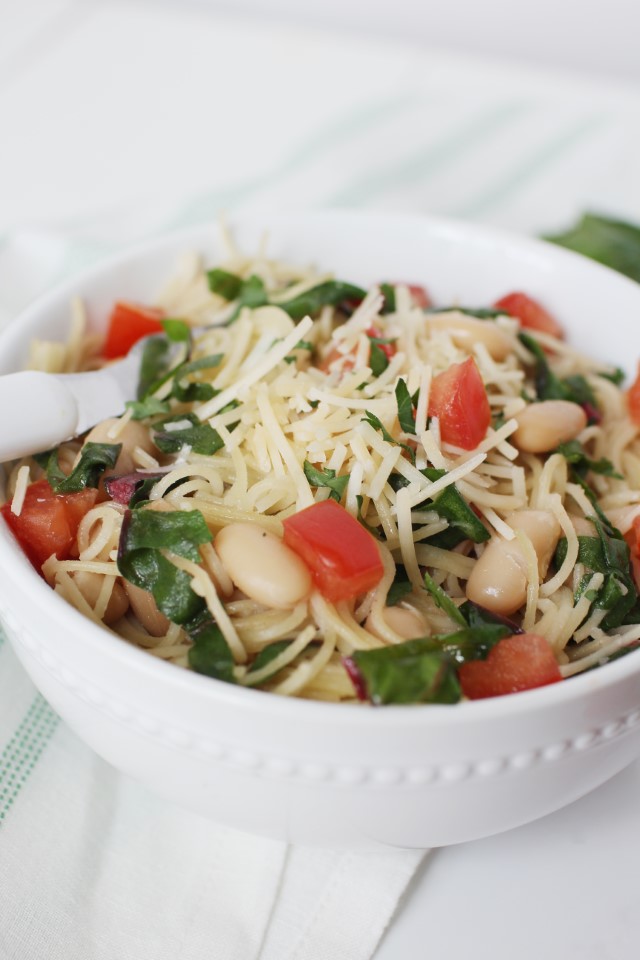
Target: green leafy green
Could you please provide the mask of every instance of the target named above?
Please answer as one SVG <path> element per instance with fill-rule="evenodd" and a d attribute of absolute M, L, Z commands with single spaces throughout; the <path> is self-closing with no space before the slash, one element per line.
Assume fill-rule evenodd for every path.
<path fill-rule="evenodd" d="M 413 588 L 412 584 L 403 565 L 397 563 L 395 576 L 387 594 L 386 601 L 386 606 L 395 606 L 405 597 L 412 592 Z"/>
<path fill-rule="evenodd" d="M 511 633 L 509 628 L 500 624 L 489 624 L 475 628 L 465 627 L 453 633 L 415 639 L 394 646 L 353 653 L 347 665 L 352 676 L 356 674 L 357 678 L 370 700 L 375 704 L 408 703 L 457 703 L 461 696 L 456 666 L 470 660 L 483 659 L 498 641 Z"/>
<path fill-rule="evenodd" d="M 455 484 L 451 484 L 433 498 L 429 507 L 449 524 L 448 528 L 430 537 L 428 544 L 443 549 L 451 549 L 465 539 L 469 539 L 477 543 L 483 542 L 490 538 L 490 533 L 459 492 Z M 392 473 L 389 478 L 389 484 L 396 491 L 410 482 L 400 474 Z M 446 471 L 433 468 L 426 468 L 420 471 L 429 480 L 435 481 L 446 475 Z"/>
<path fill-rule="evenodd" d="M 46 467 L 47 480 L 55 494 L 77 492 L 88 487 L 98 487 L 103 474 L 106 470 L 114 467 L 123 444 L 107 444 L 88 442 L 82 448 L 79 461 L 72 471 L 68 476 L 64 474 L 59 465 L 58 458 L 58 448 L 50 452 Z"/>
<path fill-rule="evenodd" d="M 415 451 L 408 445 L 402 442 L 395 440 L 389 432 L 384 426 L 378 417 L 373 414 L 369 411 L 365 411 L 365 416 L 361 419 L 369 424 L 376 430 L 380 431 L 384 440 L 388 443 L 399 446 L 406 451 L 412 463 L 415 463 Z"/>
<path fill-rule="evenodd" d="M 222 297 L 228 301 L 232 301 L 238 298 L 242 288 L 243 281 L 240 277 L 220 268 L 216 268 L 208 271 L 207 276 L 208 285 L 211 292 Z"/>
<path fill-rule="evenodd" d="M 405 380 L 400 378 L 397 383 L 395 389 L 395 393 L 398 415 L 398 419 L 402 430 L 406 433 L 415 434 L 415 419 L 413 399 L 410 394 Z"/>
<path fill-rule="evenodd" d="M 577 562 L 582 563 L 587 571 L 598 572 L 604 575 L 604 584 L 591 599 L 597 608 L 609 611 L 601 623 L 601 629 L 608 630 L 620 626 L 637 604 L 638 596 L 631 569 L 629 548 L 622 537 L 610 536 L 597 516 L 592 518 L 596 528 L 597 536 L 578 536 L 579 545 Z M 566 538 L 561 538 L 556 549 L 555 561 L 556 567 L 560 567 L 566 556 L 567 542 Z M 576 601 L 581 597 L 591 576 L 586 574 L 576 592 Z"/>
<path fill-rule="evenodd" d="M 200 422 L 195 414 L 189 413 L 172 416 L 155 425 L 154 442 L 158 449 L 164 453 L 177 453 L 185 446 L 189 446 L 196 453 L 206 455 L 212 455 L 224 446 L 224 442 L 217 431 L 211 427 L 209 423 Z M 186 424 L 176 429 L 168 428 L 171 423 Z"/>
<path fill-rule="evenodd" d="M 206 607 L 184 627 L 193 644 L 188 653 L 189 666 L 196 672 L 229 683 L 236 683 L 234 672 L 234 660 L 230 649 L 219 627 L 212 618 Z"/>
<path fill-rule="evenodd" d="M 640 282 L 640 227 L 623 221 L 587 212 L 574 227 L 563 233 L 546 236 L 547 240 L 582 254 L 630 277 Z"/>
<path fill-rule="evenodd" d="M 257 655 L 247 672 L 250 675 L 266 667 L 271 663 L 290 646 L 291 640 L 282 640 L 271 643 L 262 649 Z M 279 669 L 275 668 L 273 672 L 264 677 L 264 682 L 270 679 L 278 673 Z"/>
<path fill-rule="evenodd" d="M 542 348 L 534 338 L 527 334 L 520 332 L 519 339 L 534 357 L 534 377 L 538 401 L 558 399 L 574 402 L 583 406 L 587 405 L 597 411 L 598 407 L 597 400 L 590 385 L 582 375 L 578 374 L 565 378 L 560 378 L 552 371 Z"/>
<path fill-rule="evenodd" d="M 579 441 L 575 439 L 559 445 L 556 452 L 561 453 L 572 467 L 584 477 L 589 471 L 606 476 L 623 479 L 621 475 L 616 472 L 611 461 L 605 458 L 594 460 L 588 456 L 583 446 Z"/>
<path fill-rule="evenodd" d="M 168 400 L 163 400 L 150 396 L 143 400 L 137 401 L 127 401 L 125 405 L 127 409 L 132 409 L 132 420 L 140 420 L 162 414 L 168 413 L 170 406 Z"/>
<path fill-rule="evenodd" d="M 210 542 L 212 536 L 201 513 L 197 511 L 158 512 L 138 509 L 126 513 L 123 521 L 118 551 L 118 569 L 127 580 L 152 594 L 159 609 L 174 623 L 185 624 L 199 614 L 204 608 L 204 601 L 190 588 L 191 577 L 172 563 L 160 552 L 165 549 L 194 562 L 200 562 L 198 544 Z"/>
<path fill-rule="evenodd" d="M 354 300 L 361 300 L 366 296 L 366 291 L 359 287 L 342 281 L 334 280 L 325 281 L 287 301 L 279 301 L 275 304 L 285 311 L 293 320 L 299 320 L 308 315 L 312 316 L 318 313 L 322 307 L 329 305 L 337 306 L 345 301 Z"/>
<path fill-rule="evenodd" d="M 369 363 L 373 376 L 377 377 L 386 370 L 389 364 L 389 360 L 386 353 L 373 337 L 371 338 Z"/>
<path fill-rule="evenodd" d="M 466 619 L 460 612 L 458 607 L 446 593 L 433 579 L 426 570 L 424 576 L 425 587 L 433 598 L 437 606 L 453 621 L 464 627 L 468 626 Z"/>
<path fill-rule="evenodd" d="M 342 476 L 336 476 L 336 471 L 331 469 L 318 469 L 305 459 L 303 467 L 305 475 L 308 481 L 312 486 L 319 487 L 326 487 L 330 489 L 329 498 L 334 500 L 340 503 L 346 487 L 349 481 L 349 473 Z"/>
<path fill-rule="evenodd" d="M 368 698 L 375 704 L 433 703 L 450 704 L 459 702 L 461 694 L 454 661 L 446 653 L 434 646 L 430 639 L 416 640 L 390 647 L 367 651 L 359 651 L 353 654 L 351 659 L 367 693 Z"/>
<path fill-rule="evenodd" d="M 380 283 L 380 290 L 384 297 L 384 304 L 382 310 L 382 314 L 388 314 L 396 312 L 396 291 L 394 285 L 387 283 Z"/>
<path fill-rule="evenodd" d="M 487 320 L 491 320 L 505 315 L 505 311 L 501 310 L 486 308 L 478 308 L 464 307 L 452 305 L 447 307 L 428 308 L 425 313 L 432 314 L 444 314 L 452 312 L 456 312 L 479 319 Z"/>
<path fill-rule="evenodd" d="M 143 400 L 152 389 L 153 385 L 164 378 L 170 369 L 171 362 L 168 338 L 161 336 L 156 336 L 148 339 L 144 346 L 141 361 L 137 394 L 137 400 Z"/>
<path fill-rule="evenodd" d="M 599 371 L 598 376 L 608 380 L 617 386 L 621 386 L 626 377 L 625 371 L 620 368 L 616 368 L 611 371 Z"/>
<path fill-rule="evenodd" d="M 189 342 L 191 338 L 191 328 L 186 322 L 178 319 L 164 319 L 161 323 L 169 340 L 175 342 Z"/>
<path fill-rule="evenodd" d="M 362 509 L 364 499 L 362 495 L 356 495 L 357 509 L 358 507 L 357 519 L 368 532 L 376 539 L 380 539 L 380 530 L 367 522 L 363 516 Z"/>

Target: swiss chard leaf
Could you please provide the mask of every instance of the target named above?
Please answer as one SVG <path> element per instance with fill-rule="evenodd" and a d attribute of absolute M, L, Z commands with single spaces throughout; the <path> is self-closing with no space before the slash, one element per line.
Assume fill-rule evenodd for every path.
<path fill-rule="evenodd" d="M 543 349 L 535 339 L 528 334 L 520 332 L 519 339 L 534 357 L 534 377 L 538 401 L 559 399 L 570 401 L 589 408 L 593 411 L 598 411 L 598 405 L 597 400 L 591 387 L 585 378 L 579 374 L 564 378 L 559 378 L 551 369 Z"/>
<path fill-rule="evenodd" d="M 606 476 L 623 479 L 621 475 L 616 472 L 611 461 L 605 458 L 594 460 L 588 456 L 583 446 L 579 441 L 574 439 L 558 446 L 557 452 L 561 453 L 572 467 L 574 471 L 579 472 L 582 476 L 586 476 L 589 471 Z"/>
<path fill-rule="evenodd" d="M 161 321 L 163 327 L 168 339 L 174 342 L 190 342 L 191 336 L 191 329 L 186 322 L 178 319 L 166 319 Z"/>
<path fill-rule="evenodd" d="M 166 400 L 161 400 L 155 397 L 151 396 L 143 400 L 135 401 L 127 401 L 125 405 L 127 409 L 131 409 L 132 412 L 131 416 L 133 420 L 141 420 L 158 415 L 168 413 L 171 404 Z"/>
<path fill-rule="evenodd" d="M 334 280 L 325 281 L 287 301 L 280 301 L 276 304 L 287 313 L 293 320 L 299 320 L 308 315 L 312 316 L 318 313 L 322 307 L 329 305 L 338 307 L 343 301 L 356 300 L 361 300 L 366 296 L 366 291 L 359 287 L 342 281 Z"/>
<path fill-rule="evenodd" d="M 369 411 L 365 411 L 365 417 L 361 418 L 376 430 L 380 431 L 384 440 L 388 443 L 399 446 L 405 450 L 409 457 L 412 463 L 415 463 L 415 451 L 407 444 L 401 442 L 394 439 L 389 432 L 384 426 L 378 417 L 373 414 Z"/>
<path fill-rule="evenodd" d="M 368 532 L 376 539 L 381 539 L 380 534 L 381 533 L 380 529 L 368 523 L 363 516 L 362 509 L 364 499 L 362 495 L 356 495 L 357 509 L 358 507 L 357 519 Z"/>
<path fill-rule="evenodd" d="M 239 297 L 242 287 L 243 282 L 242 278 L 225 270 L 220 268 L 216 268 L 208 271 L 207 276 L 208 285 L 211 292 L 224 298 L 229 301 L 235 300 Z"/>
<path fill-rule="evenodd" d="M 165 549 L 195 562 L 200 560 L 198 544 L 209 542 L 212 538 L 201 513 L 197 511 L 162 513 L 146 510 L 127 511 L 123 521 L 118 551 L 118 569 L 127 580 L 152 594 L 160 611 L 173 623 L 184 624 L 192 620 L 204 609 L 204 601 L 191 588 L 189 575 L 175 566 L 160 551 Z"/>
<path fill-rule="evenodd" d="M 451 549 L 463 540 L 469 539 L 476 543 L 484 542 L 490 538 L 490 533 L 460 493 L 455 484 L 451 484 L 433 499 L 432 508 L 440 517 L 448 521 L 450 527 L 429 539 L 429 544 L 444 549 Z M 444 476 L 446 472 L 433 468 L 426 468 L 421 472 L 430 480 L 435 481 Z"/>
<path fill-rule="evenodd" d="M 386 606 L 395 606 L 405 597 L 412 592 L 413 586 L 407 575 L 405 568 L 401 565 L 396 565 L 396 574 L 387 594 L 386 601 Z"/>
<path fill-rule="evenodd" d="M 237 301 L 236 308 L 226 322 L 227 327 L 235 321 L 243 308 L 255 309 L 268 303 L 268 297 L 263 280 L 258 275 L 251 275 L 248 279 L 233 278 L 239 280 L 239 284 L 228 288 L 230 292 L 234 290 L 236 295 L 230 299 Z M 220 272 L 225 273 L 224 271 L 210 271 L 209 281 L 210 289 L 212 281 L 210 275 Z M 214 284 L 222 281 L 213 279 Z M 227 278 L 234 276 L 231 274 L 226 274 Z"/>
<path fill-rule="evenodd" d="M 236 683 L 233 656 L 221 630 L 211 617 L 210 612 L 206 609 L 186 625 L 186 631 L 193 644 L 188 653 L 189 666 L 196 672 L 229 683 Z"/>
<path fill-rule="evenodd" d="M 386 353 L 375 339 L 371 337 L 369 364 L 373 376 L 377 377 L 386 370 L 389 364 L 389 360 Z"/>
<path fill-rule="evenodd" d="M 599 371 L 598 376 L 608 380 L 617 386 L 621 386 L 626 377 L 625 371 L 620 368 L 616 368 L 611 371 Z"/>
<path fill-rule="evenodd" d="M 396 312 L 396 291 L 394 285 L 387 283 L 380 283 L 380 291 L 384 297 L 384 302 L 382 310 L 382 314 L 388 314 Z"/>
<path fill-rule="evenodd" d="M 155 425 L 154 442 L 158 449 L 164 453 L 177 453 L 185 446 L 189 446 L 196 453 L 206 455 L 212 455 L 224 446 L 224 442 L 217 431 L 205 422 L 200 422 L 195 414 L 190 413 L 175 416 L 166 419 Z M 186 424 L 177 429 L 171 429 L 170 425 L 174 423 L 181 424 Z"/>
<path fill-rule="evenodd" d="M 637 603 L 638 596 L 630 566 L 630 551 L 624 539 L 608 535 L 598 517 L 592 518 L 599 536 L 578 536 L 579 545 L 577 562 L 582 563 L 588 571 L 603 573 L 604 583 L 591 599 L 597 608 L 609 611 L 599 626 L 605 630 L 620 626 Z M 566 556 L 567 546 L 566 538 L 562 538 L 557 545 L 555 563 L 559 569 Z M 583 593 L 590 578 L 586 575 L 579 586 L 576 596 L 576 602 Z"/>
<path fill-rule="evenodd" d="M 458 607 L 447 594 L 433 579 L 428 572 L 424 571 L 424 581 L 426 590 L 430 593 L 436 604 L 452 621 L 466 628 L 468 625 L 464 615 L 460 612 Z"/>
<path fill-rule="evenodd" d="M 567 232 L 546 237 L 547 240 L 575 251 L 614 269 L 640 282 L 640 227 L 626 222 L 586 212 L 578 223 Z"/>
<path fill-rule="evenodd" d="M 461 694 L 454 661 L 427 638 L 380 649 L 355 652 L 349 660 L 351 665 L 350 674 L 356 673 L 364 692 L 374 705 L 391 704 L 434 703 L 449 704 L 458 702 Z"/>
<path fill-rule="evenodd" d="M 348 671 L 371 701 L 376 704 L 405 703 L 456 703 L 460 698 L 460 688 L 457 676 L 456 665 L 472 660 L 485 658 L 492 647 L 501 639 L 510 634 L 509 628 L 501 625 L 487 625 L 476 628 L 464 628 L 451 634 L 420 638 L 389 647 L 355 653 L 349 658 Z"/>
<path fill-rule="evenodd" d="M 503 616 L 492 612 L 471 601 L 467 600 L 458 608 L 460 613 L 471 628 L 483 627 L 489 625 L 500 625 L 506 627 L 511 635 L 521 634 L 525 631 L 514 621 L 509 618 Z"/>
<path fill-rule="evenodd" d="M 505 315 L 504 311 L 488 308 L 482 308 L 462 307 L 455 305 L 446 307 L 428 308 L 426 311 L 427 314 L 441 314 L 453 312 L 459 313 L 479 319 L 491 320 Z"/>
<path fill-rule="evenodd" d="M 349 473 L 342 476 L 336 476 L 336 471 L 331 469 L 318 469 L 305 459 L 303 467 L 305 475 L 308 481 L 312 486 L 319 487 L 326 487 L 330 489 L 329 498 L 334 500 L 340 503 L 346 487 L 349 481 Z"/>
<path fill-rule="evenodd" d="M 265 668 L 290 646 L 291 640 L 281 640 L 269 644 L 259 652 L 247 672 L 249 675 Z M 273 672 L 265 676 L 264 683 L 280 671 L 276 668 Z"/>
<path fill-rule="evenodd" d="M 412 397 L 404 380 L 400 378 L 397 383 L 395 389 L 395 393 L 398 415 L 398 419 L 402 430 L 406 433 L 415 435 L 415 417 Z"/>
<path fill-rule="evenodd" d="M 47 479 L 54 493 L 68 493 L 77 492 L 88 487 L 98 487 L 103 474 L 106 470 L 114 467 L 123 444 L 106 444 L 87 442 L 82 448 L 79 461 L 72 471 L 68 476 L 63 473 L 58 462 L 58 449 L 51 451 L 46 467 Z"/>
<path fill-rule="evenodd" d="M 141 361 L 137 394 L 137 400 L 143 400 L 152 389 L 153 385 L 163 379 L 170 369 L 171 363 L 169 340 L 164 336 L 156 336 L 148 339 L 144 347 Z"/>

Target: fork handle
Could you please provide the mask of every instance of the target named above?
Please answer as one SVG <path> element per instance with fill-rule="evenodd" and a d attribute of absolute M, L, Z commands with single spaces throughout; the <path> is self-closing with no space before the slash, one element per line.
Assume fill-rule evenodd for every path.
<path fill-rule="evenodd" d="M 35 371 L 26 371 L 0 376 L 0 406 L 2 425 L 0 436 L 0 463 L 38 451 L 44 451 L 75 435 L 78 422 L 79 411 L 75 397 L 63 381 L 49 374 Z"/>

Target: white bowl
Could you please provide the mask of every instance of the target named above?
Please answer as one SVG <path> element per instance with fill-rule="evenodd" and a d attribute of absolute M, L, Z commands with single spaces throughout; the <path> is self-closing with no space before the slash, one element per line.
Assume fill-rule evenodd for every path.
<path fill-rule="evenodd" d="M 51 591 L 36 574 L 3 524 L 0 530 L 0 614 L 14 648 L 36 685 L 73 730 L 105 759 L 165 797 L 234 827 L 293 841 L 365 847 L 375 845 L 423 847 L 479 838 L 528 822 L 571 802 L 608 779 L 640 754 L 640 652 L 583 675 L 536 691 L 459 705 L 369 708 L 291 700 L 218 682 L 164 663 L 93 625 Z M 268 225 L 271 255 L 332 269 L 343 278 L 364 284 L 386 278 L 425 283 L 437 302 L 484 305 L 516 288 L 543 300 L 558 316 L 580 349 L 630 369 L 638 352 L 636 328 L 640 318 L 640 287 L 612 272 L 558 248 L 473 225 L 431 219 L 327 212 L 274 218 L 241 217 L 232 225 L 240 248 L 252 251 Z M 85 297 L 96 325 L 116 298 L 151 299 L 182 251 L 196 249 L 215 265 L 221 253 L 215 227 L 200 227 L 149 244 L 108 261 L 36 302 L 0 336 L 0 373 L 21 368 L 32 336 L 65 337 L 69 299 L 76 292 Z"/>

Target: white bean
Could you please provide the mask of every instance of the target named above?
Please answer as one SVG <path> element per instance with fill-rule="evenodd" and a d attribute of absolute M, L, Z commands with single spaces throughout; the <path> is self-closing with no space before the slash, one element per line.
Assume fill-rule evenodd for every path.
<path fill-rule="evenodd" d="M 278 537 L 256 523 L 232 523 L 220 530 L 215 539 L 215 548 L 222 564 L 234 584 L 248 597 L 268 607 L 279 609 L 291 609 L 309 594 L 312 586 L 311 574 L 303 560 Z"/>
<path fill-rule="evenodd" d="M 456 312 L 439 315 L 430 315 L 427 320 L 427 328 L 431 331 L 446 331 L 450 336 L 454 344 L 464 350 L 471 352 L 475 343 L 482 343 L 495 361 L 502 361 L 513 352 L 513 341 L 494 321 L 484 321 Z"/>
<path fill-rule="evenodd" d="M 473 568 L 467 584 L 466 594 L 468 599 L 496 613 L 508 615 L 519 609 L 526 600 L 528 567 L 521 545 L 517 539 L 509 541 L 495 537 L 488 544 Z M 540 578 L 544 577 L 561 533 L 561 528 L 557 519 L 550 511 L 538 510 L 522 510 L 508 515 L 506 519 L 515 530 L 520 530 L 530 539 L 538 560 L 538 571 Z"/>
<path fill-rule="evenodd" d="M 426 623 L 419 611 L 408 605 L 395 605 L 385 607 L 382 613 L 384 620 L 390 629 L 406 640 L 414 639 L 426 635 L 427 631 Z M 372 622 L 372 618 L 368 617 L 364 625 L 365 629 L 381 640 L 387 639 L 379 633 Z"/>
<path fill-rule="evenodd" d="M 560 444 L 576 438 L 587 425 L 587 416 L 582 407 L 573 402 L 561 400 L 548 400 L 530 404 L 516 416 L 518 427 L 509 439 L 521 451 L 533 453 L 542 453 L 552 451 Z"/>
<path fill-rule="evenodd" d="M 92 608 L 96 605 L 104 580 L 102 574 L 79 570 L 74 573 L 73 578 L 75 583 L 82 594 Z M 117 621 L 125 614 L 129 606 L 129 601 L 124 589 L 119 583 L 115 581 L 103 618 L 104 623 L 108 625 Z"/>
<path fill-rule="evenodd" d="M 124 584 L 133 612 L 140 623 L 149 634 L 156 637 L 164 636 L 170 628 L 170 620 L 158 609 L 153 594 L 125 580 Z"/>
<path fill-rule="evenodd" d="M 154 445 L 147 427 L 136 421 L 129 421 L 113 438 L 108 434 L 120 422 L 118 418 L 109 418 L 95 426 L 87 436 L 85 442 L 116 444 L 123 444 L 114 468 L 105 472 L 105 476 L 131 473 L 136 468 L 133 455 L 136 447 L 140 447 L 147 453 L 152 455 L 158 452 Z"/>

